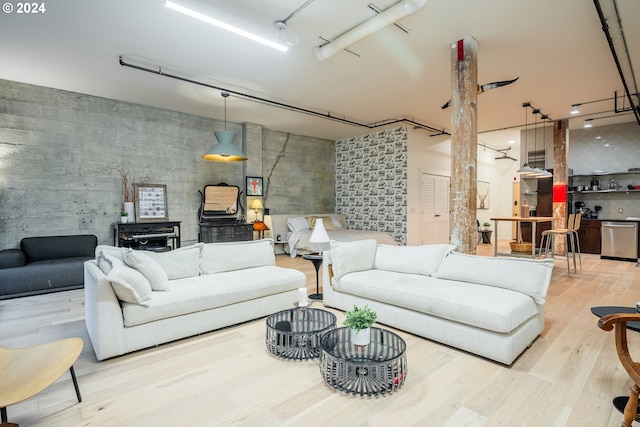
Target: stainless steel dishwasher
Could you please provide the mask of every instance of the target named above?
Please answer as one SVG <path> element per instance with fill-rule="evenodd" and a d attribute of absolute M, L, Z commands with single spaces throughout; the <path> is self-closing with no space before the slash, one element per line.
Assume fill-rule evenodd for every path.
<path fill-rule="evenodd" d="M 602 224 L 601 258 L 606 259 L 614 259 L 634 261 L 638 261 L 638 223 L 634 222 L 625 222 L 603 221 Z"/>

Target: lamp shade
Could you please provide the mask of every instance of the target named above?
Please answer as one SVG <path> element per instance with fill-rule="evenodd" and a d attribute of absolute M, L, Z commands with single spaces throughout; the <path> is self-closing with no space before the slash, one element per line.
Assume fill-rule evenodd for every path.
<path fill-rule="evenodd" d="M 263 203 L 262 203 L 261 199 L 254 199 L 252 203 L 250 207 L 250 208 L 255 210 L 264 209 Z"/>
<path fill-rule="evenodd" d="M 237 147 L 233 143 L 236 137 L 236 133 L 231 131 L 217 131 L 213 133 L 218 141 L 218 144 L 214 145 L 211 149 L 202 156 L 204 159 L 214 161 L 223 162 L 242 161 L 247 160 L 247 156 Z"/>
<path fill-rule="evenodd" d="M 328 243 L 330 240 L 329 236 L 324 226 L 323 220 L 320 218 L 318 218 L 315 223 L 314 229 L 309 239 L 309 243 Z"/>

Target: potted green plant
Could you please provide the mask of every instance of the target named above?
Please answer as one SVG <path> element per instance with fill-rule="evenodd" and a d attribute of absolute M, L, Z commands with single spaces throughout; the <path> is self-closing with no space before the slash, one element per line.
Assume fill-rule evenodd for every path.
<path fill-rule="evenodd" d="M 346 317 L 343 323 L 346 327 L 350 329 L 350 336 L 352 344 L 360 346 L 368 345 L 370 341 L 370 328 L 377 318 L 376 312 L 371 309 L 366 304 L 363 309 L 354 305 L 353 310 L 345 312 Z"/>
<path fill-rule="evenodd" d="M 128 222 L 128 213 L 126 211 L 122 211 L 120 214 L 120 221 L 123 225 L 124 224 Z"/>
<path fill-rule="evenodd" d="M 491 225 L 489 222 L 485 222 L 481 225 L 485 228 L 483 229 L 489 229 Z"/>

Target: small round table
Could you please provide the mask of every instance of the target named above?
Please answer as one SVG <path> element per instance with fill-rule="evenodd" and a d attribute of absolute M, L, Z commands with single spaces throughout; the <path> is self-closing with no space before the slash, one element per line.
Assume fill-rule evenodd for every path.
<path fill-rule="evenodd" d="M 354 346 L 349 339 L 350 332 L 348 328 L 342 327 L 326 332 L 320 340 L 320 373 L 329 385 L 338 390 L 349 394 L 365 396 L 385 395 L 397 390 L 403 385 L 407 374 L 406 343 L 402 338 L 393 332 L 371 326 L 371 341 L 369 345 L 363 346 Z"/>
<path fill-rule="evenodd" d="M 317 300 L 323 300 L 323 294 L 319 292 L 319 267 L 321 266 L 323 259 L 323 254 L 303 254 L 302 258 L 310 261 L 313 263 L 316 273 L 316 293 L 308 296 L 310 299 Z"/>
<path fill-rule="evenodd" d="M 320 352 L 319 342 L 322 334 L 335 328 L 337 319 L 333 313 L 324 310 L 305 307 L 299 307 L 278 312 L 269 316 L 266 320 L 266 346 L 271 353 L 282 358 L 299 360 L 315 358 L 319 356 Z"/>

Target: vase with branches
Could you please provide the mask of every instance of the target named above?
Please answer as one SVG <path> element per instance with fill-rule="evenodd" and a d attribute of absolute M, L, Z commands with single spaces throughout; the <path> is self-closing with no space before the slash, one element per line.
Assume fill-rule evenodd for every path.
<path fill-rule="evenodd" d="M 135 170 L 131 164 L 127 162 L 123 162 L 110 167 L 113 169 L 120 175 L 123 195 L 124 209 L 128 214 L 128 222 L 134 222 L 135 213 L 134 208 L 134 204 L 138 199 L 139 196 L 136 190 L 136 185 L 141 185 L 148 184 L 151 180 L 149 176 L 143 176 L 141 177 L 136 174 Z"/>

